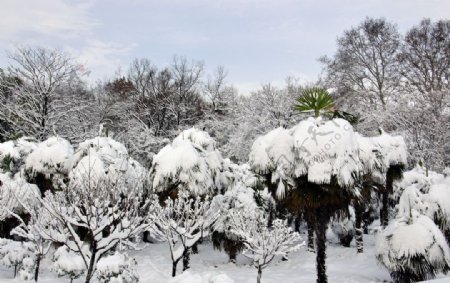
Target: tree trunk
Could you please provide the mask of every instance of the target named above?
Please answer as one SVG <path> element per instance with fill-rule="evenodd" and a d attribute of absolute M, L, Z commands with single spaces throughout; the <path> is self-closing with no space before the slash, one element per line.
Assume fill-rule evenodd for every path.
<path fill-rule="evenodd" d="M 260 283 L 261 281 L 262 273 L 262 269 L 259 265 L 258 270 L 257 283 Z"/>
<path fill-rule="evenodd" d="M 179 260 L 175 260 L 177 261 L 173 261 L 172 266 L 172 277 L 175 277 L 176 276 L 177 266 Z"/>
<path fill-rule="evenodd" d="M 382 207 L 380 213 L 380 219 L 382 227 L 384 228 L 388 225 L 389 221 L 388 204 L 389 196 L 388 192 L 383 192 L 382 195 Z"/>
<path fill-rule="evenodd" d="M 95 262 L 96 252 L 92 252 L 89 265 L 86 276 L 85 283 L 89 283 L 93 276 L 94 270 L 94 266 Z"/>
<path fill-rule="evenodd" d="M 363 245 L 364 247 L 363 240 L 363 235 L 362 218 L 363 210 L 360 204 L 356 204 L 355 207 L 355 240 L 357 249 L 357 253 L 363 253 Z"/>
<path fill-rule="evenodd" d="M 190 258 L 191 248 L 186 248 L 183 254 L 183 271 L 184 271 L 190 268 Z"/>
<path fill-rule="evenodd" d="M 18 267 L 17 263 L 14 267 L 14 277 L 12 278 L 16 278 L 17 274 L 17 267 Z"/>
<path fill-rule="evenodd" d="M 307 251 L 310 252 L 315 252 L 314 245 L 314 222 L 311 215 L 305 215 L 307 226 Z"/>
<path fill-rule="evenodd" d="M 326 266 L 326 231 L 329 218 L 323 208 L 316 210 L 316 214 L 317 218 L 315 225 L 317 255 L 316 256 L 317 279 L 317 283 L 327 283 Z"/>
<path fill-rule="evenodd" d="M 34 278 L 36 282 L 38 281 L 39 271 L 41 259 L 41 255 L 38 255 L 36 258 L 36 264 Z"/>
<path fill-rule="evenodd" d="M 192 247 L 192 254 L 198 254 L 199 253 L 198 248 L 198 243 L 200 242 L 196 242 Z"/>

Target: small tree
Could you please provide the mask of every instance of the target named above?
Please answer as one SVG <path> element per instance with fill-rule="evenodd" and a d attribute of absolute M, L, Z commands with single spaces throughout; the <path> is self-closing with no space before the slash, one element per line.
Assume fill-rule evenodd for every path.
<path fill-rule="evenodd" d="M 39 275 L 40 264 L 42 260 L 48 252 L 51 246 L 51 241 L 49 241 L 42 236 L 39 230 L 39 226 L 45 225 L 46 221 L 50 217 L 45 210 L 41 208 L 38 204 L 34 203 L 25 204 L 18 199 L 18 200 L 24 208 L 29 218 L 27 223 L 18 215 L 11 211 L 10 213 L 16 217 L 20 221 L 20 225 L 14 228 L 10 233 L 20 237 L 28 241 L 28 248 L 34 256 L 35 267 L 34 274 L 34 279 L 37 283 Z"/>
<path fill-rule="evenodd" d="M 44 239 L 65 245 L 71 251 L 77 253 L 81 256 L 86 268 L 86 283 L 90 282 L 96 269 L 97 262 L 103 257 L 116 248 L 118 244 L 134 247 L 136 245 L 130 241 L 150 226 L 149 221 L 151 205 L 150 200 L 143 200 L 141 188 L 132 184 L 125 185 L 124 180 L 104 179 L 93 180 L 87 176 L 83 181 L 73 182 L 66 188 L 54 194 L 48 192 L 40 202 L 49 217 L 44 223 L 38 223 L 36 228 Z"/>
<path fill-rule="evenodd" d="M 214 211 L 210 209 L 210 202 L 207 200 L 201 200 L 200 196 L 195 199 L 189 198 L 185 195 L 181 195 L 177 199 L 173 200 L 169 198 L 165 202 L 164 206 L 158 206 L 156 212 L 152 215 L 156 226 L 167 241 L 170 250 L 172 262 L 172 276 L 175 277 L 178 262 L 183 258 L 183 270 L 189 269 L 189 263 L 190 249 L 202 238 L 208 235 L 211 227 L 217 219 L 219 215 L 219 211 Z"/>
<path fill-rule="evenodd" d="M 258 270 L 257 283 L 261 283 L 262 272 L 273 260 L 277 256 L 285 256 L 291 252 L 299 249 L 304 243 L 299 243 L 301 237 L 297 232 L 293 232 L 291 228 L 286 226 L 286 222 L 279 219 L 274 220 L 270 228 L 268 225 L 268 217 L 261 212 L 255 214 L 255 211 L 249 211 L 245 212 L 237 211 L 231 214 L 231 231 L 239 237 L 243 242 L 245 246 L 244 255 L 251 259 L 255 268 Z"/>

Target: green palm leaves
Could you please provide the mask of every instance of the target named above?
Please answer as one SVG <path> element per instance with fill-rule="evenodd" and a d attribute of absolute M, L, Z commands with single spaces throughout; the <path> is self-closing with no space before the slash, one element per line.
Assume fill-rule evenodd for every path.
<path fill-rule="evenodd" d="M 321 113 L 329 113 L 334 111 L 334 102 L 332 97 L 325 89 L 316 87 L 308 88 L 302 91 L 302 95 L 297 99 L 297 103 L 294 107 L 294 109 L 300 112 L 314 112 L 315 118 L 319 117 Z"/>

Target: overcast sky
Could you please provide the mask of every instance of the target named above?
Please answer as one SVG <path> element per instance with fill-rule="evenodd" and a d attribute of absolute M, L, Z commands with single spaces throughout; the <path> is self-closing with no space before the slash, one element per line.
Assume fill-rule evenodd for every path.
<path fill-rule="evenodd" d="M 134 0 L 103 0 L 81 1 L 49 0 L 2 0 L 0 6 L 0 68 L 8 63 L 5 50 L 10 50 L 16 45 L 37 45 L 60 48 L 77 57 L 79 62 L 92 71 L 88 80 L 103 79 L 114 74 L 120 66 L 125 70 L 133 58 L 147 57 L 158 66 L 167 65 L 174 54 L 185 56 L 190 59 L 203 60 L 208 72 L 218 65 L 224 65 L 229 73 L 228 81 L 234 84 L 243 92 L 256 88 L 262 83 L 272 82 L 279 84 L 289 75 L 298 77 L 306 81 L 314 80 L 320 74 L 321 66 L 316 60 L 323 55 L 333 55 L 336 39 L 345 30 L 357 25 L 366 17 L 383 17 L 397 24 L 403 32 L 426 16 L 434 20 L 450 18 L 450 0 L 444 0 L 301 0 L 162 0 L 156 1 Z"/>

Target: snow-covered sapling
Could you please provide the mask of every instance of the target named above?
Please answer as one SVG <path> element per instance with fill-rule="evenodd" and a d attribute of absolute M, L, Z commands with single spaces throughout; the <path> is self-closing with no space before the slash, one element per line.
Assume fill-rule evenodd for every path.
<path fill-rule="evenodd" d="M 139 277 L 135 269 L 136 263 L 134 259 L 129 257 L 125 254 L 117 252 L 114 254 L 103 258 L 98 262 L 97 269 L 97 277 L 100 283 L 135 283 L 139 281 Z"/>
<path fill-rule="evenodd" d="M 51 241 L 42 236 L 40 228 L 48 222 L 48 218 L 52 217 L 48 212 L 35 202 L 27 203 L 18 200 L 22 205 L 28 216 L 28 224 L 18 215 L 10 211 L 20 222 L 20 225 L 14 228 L 11 232 L 12 235 L 16 235 L 26 240 L 27 240 L 27 245 L 34 258 L 34 280 L 38 282 L 39 270 L 41 261 L 48 252 L 51 246 Z M 39 196 L 35 197 L 39 199 Z"/>
<path fill-rule="evenodd" d="M 30 261 L 25 259 L 32 257 L 32 255 L 25 243 L 4 239 L 0 239 L 0 249 L 1 263 L 9 267 L 14 268 L 14 278 L 19 274 L 23 266 L 26 266 L 25 271 L 29 270 Z"/>
<path fill-rule="evenodd" d="M 53 269 L 59 277 L 69 277 L 71 283 L 76 279 L 80 277 L 85 273 L 86 269 L 83 259 L 79 254 L 71 251 L 67 247 L 63 246 L 56 250 L 53 256 L 54 266 L 53 264 Z"/>
<path fill-rule="evenodd" d="M 252 211 L 246 212 L 241 211 L 231 212 L 232 232 L 242 240 L 245 246 L 244 255 L 251 259 L 255 268 L 258 270 L 257 283 L 260 283 L 263 269 L 267 267 L 273 260 L 277 256 L 284 257 L 290 252 L 298 250 L 305 242 L 300 242 L 301 238 L 299 234 L 286 225 L 286 222 L 279 219 L 274 220 L 271 226 L 268 228 L 268 218 L 264 213 Z"/>
<path fill-rule="evenodd" d="M 126 182 L 119 176 L 108 178 L 91 178 L 89 174 L 83 179 L 79 178 L 72 180 L 68 186 L 61 191 L 54 194 L 47 192 L 46 196 L 41 200 L 41 204 L 51 217 L 45 224 L 38 226 L 41 236 L 53 242 L 64 244 L 68 249 L 79 254 L 82 258 L 86 268 L 86 283 L 90 282 L 96 269 L 97 262 L 111 251 L 115 249 L 118 244 L 134 247 L 133 239 L 149 228 L 149 222 L 151 203 L 149 199 L 142 199 L 142 188 L 132 183 Z"/>
<path fill-rule="evenodd" d="M 194 199 L 190 198 L 185 195 L 180 195 L 176 200 L 167 199 L 164 205 L 156 209 L 152 216 L 155 224 L 163 236 L 167 241 L 170 250 L 172 262 L 172 276 L 175 276 L 178 262 L 183 258 L 183 270 L 189 269 L 189 257 L 191 247 L 197 243 L 201 239 L 209 234 L 211 227 L 217 219 L 219 215 L 219 211 L 212 211 L 209 200 L 203 200 L 199 197 Z"/>

